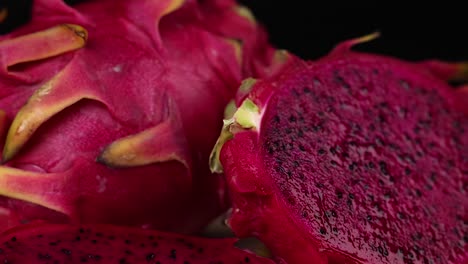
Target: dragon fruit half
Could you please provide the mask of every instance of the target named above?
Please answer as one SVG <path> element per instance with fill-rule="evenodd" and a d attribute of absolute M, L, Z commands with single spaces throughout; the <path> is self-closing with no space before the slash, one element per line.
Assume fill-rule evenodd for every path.
<path fill-rule="evenodd" d="M 36 0 L 31 22 L 11 33 L 0 38 L 0 129 L 3 164 L 0 168 L 0 208 L 2 228 L 41 219 L 59 223 L 108 223 L 143 226 L 186 232 L 197 230 L 210 219 L 221 212 L 228 206 L 221 177 L 210 175 L 207 158 L 216 139 L 225 105 L 233 96 L 242 79 L 248 76 L 261 76 L 272 73 L 282 56 L 267 45 L 265 32 L 253 20 L 248 11 L 231 0 L 188 1 L 178 0 L 109 0 L 91 1 L 71 7 L 58 0 Z"/>
<path fill-rule="evenodd" d="M 411 63 L 384 56 L 350 51 L 352 45 L 375 37 L 371 35 L 342 43 L 328 56 L 303 66 L 299 64 L 279 76 L 261 80 L 247 79 L 242 86 L 244 90 L 237 99 L 238 109 L 230 119 L 226 119 L 222 134 L 213 152 L 211 169 L 224 172 L 232 195 L 233 209 L 229 224 L 238 236 L 256 236 L 270 248 L 279 263 L 468 263 L 468 97 L 468 89 L 455 90 L 445 82 L 448 77 L 456 77 L 465 70 L 466 65 L 448 64 L 436 61 Z"/>
<path fill-rule="evenodd" d="M 123 264 L 134 263 L 189 263 L 193 264 L 202 263 L 222 263 L 229 264 L 252 263 L 273 263 L 273 261 L 236 248 L 237 238 L 214 239 L 186 236 L 136 228 L 105 225 L 86 225 L 34 224 L 21 226 L 8 231 L 0 236 L 0 262 L 5 263 L 117 263 Z"/>

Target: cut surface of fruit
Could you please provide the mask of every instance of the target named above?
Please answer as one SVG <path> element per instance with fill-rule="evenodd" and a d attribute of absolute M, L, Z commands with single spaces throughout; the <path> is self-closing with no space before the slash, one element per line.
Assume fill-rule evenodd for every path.
<path fill-rule="evenodd" d="M 80 226 L 68 225 L 34 224 L 12 229 L 0 236 L 1 247 L 0 260 L 4 263 L 117 263 L 125 264 L 134 263 L 224 263 L 229 264 L 252 263 L 274 263 L 270 259 L 259 257 L 253 254 L 235 247 L 234 243 L 238 240 L 233 238 L 220 239 L 201 238 L 161 232 L 160 231 L 104 225 L 86 225 Z"/>
<path fill-rule="evenodd" d="M 278 77 L 255 81 L 246 99 L 238 102 L 239 108 L 224 128 L 224 144 L 218 144 L 220 164 L 226 174 L 234 205 L 233 213 L 229 223 L 237 235 L 244 236 L 256 235 L 271 249 L 278 259 L 291 263 L 464 263 L 468 262 L 467 195 L 468 169 L 468 117 L 456 106 L 468 101 L 468 97 L 460 92 L 455 92 L 446 82 L 431 74 L 425 66 L 382 56 L 349 51 L 348 41 L 326 57 Z"/>

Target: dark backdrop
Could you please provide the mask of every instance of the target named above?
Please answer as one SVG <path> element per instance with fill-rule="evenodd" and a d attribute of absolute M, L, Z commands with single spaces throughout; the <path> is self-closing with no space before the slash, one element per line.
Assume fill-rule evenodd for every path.
<path fill-rule="evenodd" d="M 468 60 L 468 13 L 463 11 L 468 10 L 460 5 L 448 4 L 438 1 L 436 9 L 429 9 L 426 2 L 419 10 L 402 4 L 385 5 L 385 1 L 376 1 L 380 4 L 360 5 L 354 0 L 354 4 L 345 4 L 334 1 L 283 1 L 245 0 L 241 2 L 250 7 L 259 20 L 269 29 L 272 42 L 280 47 L 289 49 L 303 57 L 312 59 L 324 55 L 337 43 L 343 40 L 360 36 L 379 30 L 383 35 L 377 40 L 357 48 L 362 50 L 377 52 L 400 57 L 411 60 L 418 60 L 431 57 L 449 60 Z"/>
<path fill-rule="evenodd" d="M 462 5 L 446 4 L 439 1 L 437 9 L 427 10 L 427 3 L 418 10 L 414 8 L 409 10 L 407 6 L 385 5 L 383 1 L 372 6 L 368 5 L 346 4 L 328 1 L 295 0 L 285 1 L 263 0 L 239 0 L 245 5 L 251 8 L 256 17 L 270 32 L 271 41 L 278 47 L 287 49 L 304 58 L 311 59 L 317 58 L 325 54 L 337 43 L 343 40 L 367 34 L 379 30 L 383 35 L 377 40 L 358 47 L 356 49 L 391 55 L 410 60 L 418 60 L 428 58 L 436 58 L 448 60 L 468 60 L 468 15 L 463 13 L 465 9 Z M 0 26 L 0 33 L 6 32 L 13 27 L 26 21 L 31 0 L 0 0 L 0 6 L 9 5 L 9 16 Z M 67 2 L 79 2 L 79 0 L 70 0 Z"/>

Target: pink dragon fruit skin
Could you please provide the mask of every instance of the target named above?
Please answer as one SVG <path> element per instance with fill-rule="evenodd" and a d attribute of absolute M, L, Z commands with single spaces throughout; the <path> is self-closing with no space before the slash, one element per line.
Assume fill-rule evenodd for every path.
<path fill-rule="evenodd" d="M 32 21 L 25 26 L 0 39 L 0 129 L 3 164 L 0 168 L 0 203 L 4 217 L 9 219 L 7 226 L 15 225 L 10 219 L 17 219 L 21 223 L 41 219 L 54 222 L 91 223 L 108 223 L 143 226 L 185 232 L 195 231 L 227 207 L 224 183 L 221 177 L 211 175 L 207 163 L 210 147 L 216 140 L 224 108 L 245 76 L 262 76 L 278 69 L 275 50 L 267 45 L 265 33 L 249 16 L 247 11 L 233 1 L 157 0 L 109 0 L 91 1 L 72 7 L 66 5 L 59 0 L 36 0 L 34 6 Z"/>
<path fill-rule="evenodd" d="M 228 264 L 251 263 L 257 264 L 264 263 L 274 263 L 270 259 L 259 257 L 249 252 L 244 251 L 235 247 L 237 239 L 233 238 L 215 239 L 187 236 L 143 229 L 108 225 L 84 225 L 34 224 L 21 226 L 8 231 L 0 237 L 1 246 L 0 259 L 3 263 L 137 263 L 223 263 Z"/>
<path fill-rule="evenodd" d="M 374 37 L 373 36 L 347 41 L 336 47 L 331 54 L 306 66 L 296 67 L 282 75 L 260 80 L 250 80 L 243 82 L 250 93 L 238 96 L 237 110 L 230 119 L 224 120 L 224 128 L 212 154 L 212 170 L 226 174 L 234 208 L 228 222 L 237 236 L 256 236 L 269 247 L 279 263 L 468 263 L 467 199 L 468 165 L 468 119 L 467 115 L 468 95 L 466 87 L 454 91 L 445 81 L 450 77 L 458 77 L 465 66 L 431 61 L 420 63 L 411 63 L 384 56 L 349 51 L 353 45 Z"/>

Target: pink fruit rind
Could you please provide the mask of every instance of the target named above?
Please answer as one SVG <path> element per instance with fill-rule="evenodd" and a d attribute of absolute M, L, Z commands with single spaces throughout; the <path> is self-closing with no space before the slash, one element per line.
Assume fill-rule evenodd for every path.
<path fill-rule="evenodd" d="M 167 0 L 161 1 L 111 0 L 91 1 L 71 7 L 58 0 L 51 1 L 39 0 L 34 2 L 31 22 L 0 39 L 0 128 L 3 165 L 0 166 L 0 206 L 17 216 L 20 223 L 42 219 L 54 222 L 93 223 L 109 223 L 153 227 L 184 232 L 193 232 L 227 208 L 224 179 L 210 174 L 207 164 L 210 147 L 215 141 L 225 105 L 233 96 L 242 79 L 248 76 L 256 76 L 254 65 L 270 66 L 275 69 L 282 68 L 274 58 L 275 50 L 265 42 L 256 42 L 258 35 L 264 36 L 263 29 L 245 15 L 235 1 L 195 1 Z M 221 27 L 227 23 L 233 30 L 232 34 Z M 234 31 L 236 23 L 241 26 Z"/>
<path fill-rule="evenodd" d="M 79 263 L 88 262 L 111 263 L 164 263 L 168 262 L 179 263 L 230 263 L 234 264 L 245 263 L 274 263 L 272 261 L 235 247 L 236 238 L 205 238 L 167 233 L 159 231 L 108 225 L 64 225 L 37 223 L 18 227 L 9 230 L 0 236 L 1 247 L 0 260 L 5 263 L 38 263 L 42 261 L 47 261 L 59 263 Z"/>
<path fill-rule="evenodd" d="M 352 52 L 348 49 L 363 39 L 356 39 L 338 46 L 329 56 L 271 79 L 251 81 L 249 91 L 237 104 L 238 108 L 231 119 L 225 121 L 223 144 L 216 145 L 221 163 L 218 168 L 222 168 L 227 179 L 233 203 L 233 211 L 229 224 L 238 236 L 256 236 L 270 248 L 278 261 L 289 263 L 405 263 L 431 260 L 437 263 L 464 263 L 468 261 L 466 238 L 466 211 L 468 204 L 464 188 L 468 175 L 468 139 L 462 131 L 468 127 L 468 119 L 458 112 L 466 108 L 467 88 L 453 89 L 444 82 L 452 78 L 452 74 L 436 72 L 424 63 L 410 63 L 383 56 Z M 419 145 L 409 147 L 396 139 L 415 121 L 401 122 L 382 109 L 381 129 L 394 126 L 395 131 L 378 138 L 371 145 L 375 152 L 353 152 L 353 145 L 337 148 L 311 150 L 317 142 L 341 138 L 348 133 L 339 126 L 326 128 L 323 123 L 309 124 L 306 128 L 291 124 L 319 119 L 318 112 L 308 112 L 301 108 L 311 109 L 321 101 L 310 102 L 303 98 L 315 93 L 325 95 L 315 100 L 338 102 L 335 109 L 341 111 L 340 115 L 350 119 L 359 113 L 358 108 L 401 95 L 401 102 L 393 101 L 380 106 L 384 108 L 407 107 L 406 115 L 416 118 L 421 112 L 409 113 L 411 105 L 417 111 L 429 111 L 430 106 L 436 132 L 425 131 L 431 137 L 451 145 L 436 145 L 435 150 L 421 149 Z M 440 163 L 445 162 L 443 157 L 454 157 L 446 165 L 435 165 L 423 156 L 417 156 L 414 168 L 409 168 L 412 158 L 406 161 L 403 155 L 399 165 L 392 159 L 403 149 L 397 144 L 401 144 L 409 151 L 416 150 L 427 157 L 434 157 L 436 150 L 443 152 Z M 368 99 L 358 96 L 352 100 L 365 100 L 366 104 L 355 106 L 341 98 L 347 92 L 355 94 L 357 89 L 373 96 Z M 309 137 L 307 129 L 330 129 L 320 137 Z M 276 152 L 285 155 L 291 150 L 291 156 L 284 156 L 281 165 L 267 155 Z M 389 159 L 369 165 L 360 163 L 379 157 L 380 153 Z M 431 143 L 419 138 L 422 122 L 415 125 L 414 135 L 419 142 Z M 281 134 L 281 143 L 268 142 L 267 135 Z M 282 132 L 288 129 L 297 137 L 292 141 Z M 367 136 L 372 136 L 373 132 L 363 132 L 362 137 L 352 144 L 357 144 Z M 372 121 L 364 119 L 354 127 L 360 128 Z M 356 163 L 345 164 L 347 157 L 359 159 Z M 433 168 L 438 168 L 433 177 L 425 174 Z M 331 167 L 322 157 L 333 157 Z M 441 111 L 447 115 L 446 120 L 438 116 Z M 383 97 L 379 91 L 388 91 L 388 96 Z M 359 161 L 360 154 L 369 155 Z M 384 146 L 395 148 L 386 152 Z M 343 161 L 333 159 L 342 155 Z M 376 201 L 368 203 L 369 196 Z M 356 110 L 355 115 L 345 113 Z M 331 116 L 330 122 L 338 122 Z M 412 94 L 405 98 L 406 91 Z M 280 119 L 288 122 L 281 125 Z M 382 186 L 377 177 L 382 177 Z M 415 101 L 409 105 L 409 98 Z"/>

